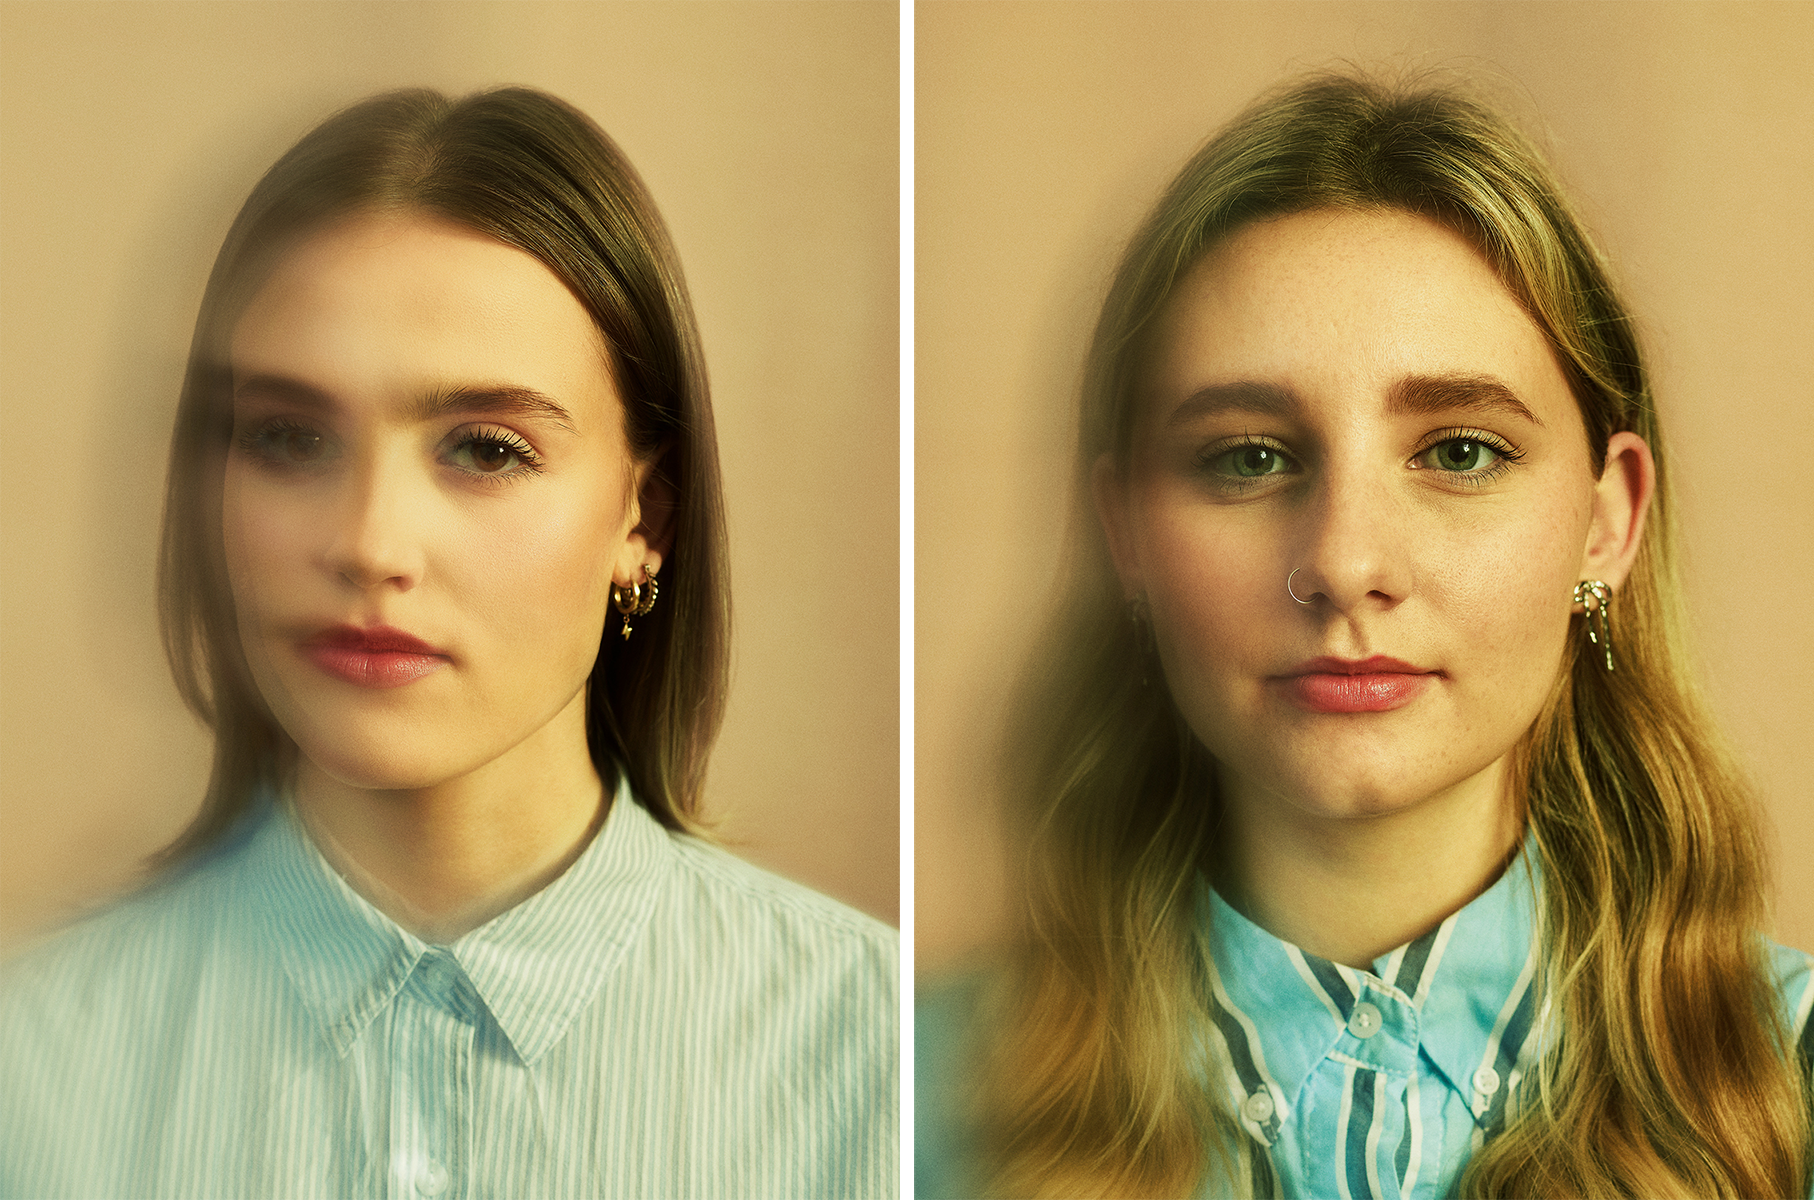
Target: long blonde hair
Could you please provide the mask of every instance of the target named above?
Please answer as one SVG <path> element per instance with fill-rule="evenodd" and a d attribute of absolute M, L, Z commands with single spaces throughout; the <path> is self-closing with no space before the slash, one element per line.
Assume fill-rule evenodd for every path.
<path fill-rule="evenodd" d="M 1144 336 L 1179 279 L 1210 245 L 1257 218 L 1322 207 L 1410 210 L 1467 236 L 1551 340 L 1579 405 L 1598 471 L 1614 431 L 1639 433 L 1657 455 L 1659 486 L 1641 552 L 1617 600 L 1618 671 L 1608 674 L 1570 642 L 1549 701 L 1518 750 L 1517 789 L 1543 873 L 1540 978 L 1560 1030 L 1526 1079 L 1518 1115 L 1470 1161 L 1460 1186 L 1465 1195 L 1804 1196 L 1807 1192 L 1805 1084 L 1784 1032 L 1764 961 L 1766 862 L 1749 793 L 1719 745 L 1684 673 L 1664 452 L 1631 318 L 1537 149 L 1489 107 L 1447 87 L 1395 87 L 1357 77 L 1315 76 L 1258 102 L 1208 143 L 1171 184 L 1125 254 L 1096 329 L 1084 385 L 1070 579 L 1074 580 L 1024 679 L 1010 730 L 1010 787 L 1032 835 L 1027 884 L 1031 936 L 988 1011 L 992 1043 L 975 1091 L 980 1175 L 997 1195 L 1163 1197 L 1195 1193 L 1245 1135 L 1196 1082 L 1209 1039 L 1201 979 L 1209 966 L 1195 907 L 1217 820 L 1213 764 L 1167 696 L 1129 619 L 1095 521 L 1084 508 L 1089 469 L 1105 453 L 1127 461 Z"/>

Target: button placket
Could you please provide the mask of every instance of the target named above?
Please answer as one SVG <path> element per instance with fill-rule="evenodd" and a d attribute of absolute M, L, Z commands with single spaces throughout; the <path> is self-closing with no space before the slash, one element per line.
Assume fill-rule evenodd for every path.
<path fill-rule="evenodd" d="M 1421 1035 L 1419 1013 L 1403 996 L 1367 977 L 1349 1011 L 1337 1056 L 1347 1062 L 1399 1076 L 1415 1070 Z"/>
<path fill-rule="evenodd" d="M 392 1057 L 391 1177 L 393 1194 L 405 1200 L 422 1197 L 451 1200 L 466 1190 L 462 1181 L 471 1109 L 470 1080 L 474 1035 L 473 1006 L 459 966 L 447 951 L 437 947 L 424 951 L 398 1000 L 397 1036 Z"/>
<path fill-rule="evenodd" d="M 416 1191 L 422 1195 L 431 1197 L 441 1195 L 448 1187 L 450 1176 L 445 1166 L 437 1160 L 430 1158 L 417 1175 L 415 1182 Z"/>

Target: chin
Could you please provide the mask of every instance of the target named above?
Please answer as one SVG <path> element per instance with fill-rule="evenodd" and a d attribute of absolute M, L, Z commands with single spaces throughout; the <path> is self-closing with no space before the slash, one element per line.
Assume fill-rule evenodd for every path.
<path fill-rule="evenodd" d="M 445 782 L 449 777 L 445 770 L 430 769 L 427 765 L 391 762 L 357 762 L 312 760 L 323 773 L 347 788 L 378 792 L 400 792 L 425 790 Z"/>
<path fill-rule="evenodd" d="M 347 733 L 294 737 L 300 753 L 318 770 L 344 787 L 381 791 L 406 791 L 428 789 L 470 772 L 477 767 L 471 739 L 462 744 L 443 737 L 418 739 L 393 731 L 377 731 L 367 728 Z"/>
<path fill-rule="evenodd" d="M 1351 743 L 1324 749 L 1332 752 L 1296 755 L 1284 750 L 1257 760 L 1251 755 L 1241 755 L 1242 761 L 1217 756 L 1222 770 L 1248 779 L 1257 790 L 1312 818 L 1361 820 L 1391 816 L 1417 807 L 1471 780 L 1493 765 L 1491 758 L 1479 763 L 1441 762 L 1446 756 L 1441 747 L 1368 746 Z"/>

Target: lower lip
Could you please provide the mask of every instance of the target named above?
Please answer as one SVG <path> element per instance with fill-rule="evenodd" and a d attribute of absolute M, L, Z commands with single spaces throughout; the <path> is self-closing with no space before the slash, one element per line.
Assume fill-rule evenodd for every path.
<path fill-rule="evenodd" d="M 1413 674 L 1393 672 L 1349 675 L 1345 674 L 1317 673 L 1291 677 L 1282 681 L 1288 692 L 1300 707 L 1313 712 L 1328 713 L 1358 713 L 1391 711 L 1410 704 L 1435 678 L 1431 673 Z"/>
<path fill-rule="evenodd" d="M 372 689 L 391 689 L 405 686 L 445 666 L 449 660 L 442 656 L 393 651 L 375 651 L 329 645 L 304 646 L 304 654 L 326 673 L 351 684 Z"/>

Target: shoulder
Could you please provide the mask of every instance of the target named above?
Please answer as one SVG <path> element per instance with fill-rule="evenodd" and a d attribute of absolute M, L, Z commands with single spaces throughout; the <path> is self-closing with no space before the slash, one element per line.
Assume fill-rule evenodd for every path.
<path fill-rule="evenodd" d="M 669 834 L 678 869 L 675 902 L 704 934 L 779 953 L 791 950 L 810 951 L 816 958 L 828 955 L 877 970 L 892 982 L 897 976 L 899 935 L 893 928 L 829 897 L 746 862 L 722 848 L 687 834 Z"/>
<path fill-rule="evenodd" d="M 686 988 L 705 987 L 737 1011 L 786 1013 L 785 1025 L 800 1037 L 849 1041 L 851 1053 L 894 1063 L 899 1051 L 891 1051 L 899 1026 L 899 937 L 894 929 L 833 899 L 747 863 L 723 849 L 690 835 L 666 834 L 673 852 L 659 902 L 651 915 L 649 947 L 684 947 L 679 954 L 669 949 L 657 969 Z"/>
<path fill-rule="evenodd" d="M 929 1200 L 975 1194 L 965 1180 L 969 1131 L 962 1115 L 969 1110 L 967 1069 L 986 983 L 984 975 L 968 974 L 929 981 L 916 987 L 914 1025 L 914 1167 L 916 1195 Z"/>
<path fill-rule="evenodd" d="M 769 1134 L 774 1154 L 803 1154 L 811 1144 L 838 1147 L 783 1188 L 755 1189 L 759 1194 L 893 1194 L 898 1168 L 898 1088 L 901 1068 L 898 934 L 891 927 L 814 891 L 746 863 L 720 848 L 688 835 L 668 834 L 672 857 L 642 950 L 651 973 L 637 976 L 639 989 L 673 997 L 687 1056 L 702 1054 L 713 1065 L 713 1103 L 787 1114 L 791 1129 L 815 1131 L 807 1141 Z M 824 1172 L 824 1185 L 805 1186 L 798 1181 Z"/>
<path fill-rule="evenodd" d="M 1781 1006 L 1781 1011 L 1791 1042 L 1799 1046 L 1804 1058 L 1814 1058 L 1814 1022 L 1810 1022 L 1810 1014 L 1814 1007 L 1814 957 L 1803 951 L 1773 943 L 1766 943 L 1766 968 L 1773 983 Z"/>
<path fill-rule="evenodd" d="M 193 978 L 200 962 L 220 944 L 225 916 L 232 911 L 233 873 L 212 861 L 158 881 L 38 941 L 8 958 L 0 975 L 0 1007 L 10 1028 L 22 1021 L 37 1020 L 42 1035 L 61 1025 L 93 1028 L 93 1018 L 105 1010 L 120 1008 L 144 1013 L 153 1009 L 170 984 Z"/>
<path fill-rule="evenodd" d="M 226 952 L 234 898 L 220 872 L 204 868 L 156 884 L 93 914 L 8 959 L 0 970 L 0 1134 L 0 1196 L 121 1194 L 132 1190 L 116 1172 L 127 1168 L 119 1157 L 99 1154 L 90 1143 L 101 1136 L 156 1120 L 156 1098 L 167 1098 L 173 1053 L 194 1042 L 197 998 L 216 978 L 243 978 L 249 965 L 244 956 Z"/>

